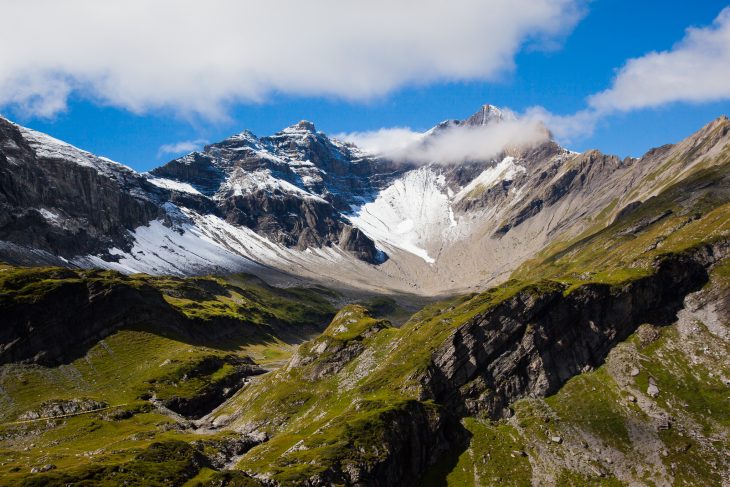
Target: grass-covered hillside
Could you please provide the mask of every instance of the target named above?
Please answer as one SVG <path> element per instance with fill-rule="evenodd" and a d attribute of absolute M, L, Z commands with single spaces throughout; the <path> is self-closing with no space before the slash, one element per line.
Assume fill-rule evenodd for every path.
<path fill-rule="evenodd" d="M 250 276 L 234 276 L 226 280 L 211 277 L 188 279 L 123 276 L 113 272 L 77 271 L 55 268 L 20 268 L 5 266 L 0 268 L 0 311 L 3 346 L 0 352 L 0 477 L 3 483 L 32 482 L 31 469 L 53 464 L 49 479 L 69 479 L 61 475 L 67 470 L 82 477 L 99 465 L 144 465 L 135 459 L 155 443 L 163 442 L 154 455 L 191 456 L 190 442 L 197 442 L 214 457 L 229 458 L 247 444 L 228 432 L 199 434 L 189 419 L 205 415 L 243 385 L 288 357 L 294 345 L 322 330 L 334 313 L 332 292 L 319 289 L 275 289 Z M 191 477 L 209 460 L 185 471 L 160 474 L 158 480 Z M 95 474 L 93 484 L 113 474 L 107 472 Z"/>

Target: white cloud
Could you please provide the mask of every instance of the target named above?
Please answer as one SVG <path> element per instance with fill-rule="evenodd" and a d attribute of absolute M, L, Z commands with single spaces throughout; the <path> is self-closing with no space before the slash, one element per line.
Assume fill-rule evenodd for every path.
<path fill-rule="evenodd" d="M 424 137 L 425 133 L 414 131 L 407 127 L 395 127 L 391 128 L 383 128 L 372 131 L 356 132 L 335 134 L 334 137 L 341 140 L 354 143 L 359 148 L 369 153 L 390 156 L 407 150 L 408 148 L 418 144 Z"/>
<path fill-rule="evenodd" d="M 597 111 L 589 109 L 579 111 L 573 114 L 565 115 L 560 115 L 554 114 L 542 107 L 536 106 L 528 109 L 521 117 L 525 119 L 544 124 L 555 138 L 564 143 L 569 143 L 575 138 L 591 135 L 600 117 Z"/>
<path fill-rule="evenodd" d="M 571 30 L 581 15 L 583 0 L 420 0 L 349 2 L 338 0 L 253 0 L 249 1 L 135 0 L 0 0 L 3 22 L 0 32 L 0 104 L 45 117 L 64 109 L 70 93 L 137 112 L 163 108 L 182 113 L 216 117 L 223 115 L 228 102 L 263 100 L 278 93 L 340 97 L 363 101 L 407 85 L 457 80 L 492 80 L 513 68 L 513 56 L 526 42 L 551 44 Z"/>
<path fill-rule="evenodd" d="M 204 145 L 208 143 L 208 141 L 203 139 L 198 139 L 194 140 L 183 141 L 161 145 L 158 151 L 158 157 L 170 154 L 180 154 L 193 152 L 199 149 Z"/>
<path fill-rule="evenodd" d="M 534 120 L 524 119 L 513 119 L 481 126 L 453 125 L 432 134 L 417 132 L 404 128 L 381 129 L 376 131 L 339 134 L 337 138 L 354 143 L 363 150 L 401 162 L 432 163 L 458 163 L 471 160 L 491 159 L 510 147 L 533 146 L 549 139 L 544 125 Z"/>
<path fill-rule="evenodd" d="M 730 99 L 730 8 L 725 8 L 710 26 L 703 28 L 689 28 L 684 38 L 669 51 L 649 53 L 641 57 L 629 60 L 620 70 L 613 83 L 612 87 L 589 98 L 589 105 L 598 112 L 625 111 L 658 106 L 673 102 L 706 102 Z"/>
<path fill-rule="evenodd" d="M 539 106 L 526 110 L 522 117 L 544 123 L 561 143 L 570 143 L 573 139 L 592 135 L 597 124 L 602 118 L 615 113 L 657 107 L 676 102 L 692 102 L 699 103 L 726 100 L 730 99 L 730 7 L 723 9 L 711 25 L 703 28 L 689 28 L 684 38 L 669 51 L 654 52 L 629 60 L 618 72 L 610 88 L 587 97 L 587 108 L 568 115 L 554 114 Z"/>

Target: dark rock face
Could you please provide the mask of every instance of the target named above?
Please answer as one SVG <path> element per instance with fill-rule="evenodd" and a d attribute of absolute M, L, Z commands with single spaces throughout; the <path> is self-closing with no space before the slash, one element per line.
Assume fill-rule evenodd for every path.
<path fill-rule="evenodd" d="M 453 417 L 438 407 L 412 400 L 380 413 L 379 421 L 382 425 L 374 444 L 352 444 L 354 451 L 371 451 L 377 444 L 377 450 L 380 454 L 367 460 L 357 455 L 353 459 L 341 462 L 338 467 L 326 471 L 314 478 L 309 478 L 309 485 L 316 486 L 345 485 L 383 487 L 399 485 L 405 486 L 418 485 L 424 471 L 452 447 L 464 442 L 468 433 Z"/>
<path fill-rule="evenodd" d="M 338 242 L 340 230 L 344 224 L 336 211 L 326 201 L 309 198 L 300 198 L 281 192 L 270 193 L 264 190 L 258 190 L 254 192 L 228 198 L 219 203 L 220 209 L 229 223 L 246 226 L 278 243 L 303 250 L 309 247 L 319 247 Z"/>
<path fill-rule="evenodd" d="M 166 192 L 150 184 L 141 176 L 122 166 L 94 158 L 103 170 L 79 164 L 52 154 L 38 154 L 16 126 L 0 117 L 0 239 L 65 257 L 94 253 L 102 253 L 112 247 L 128 248 L 127 231 L 147 223 L 161 214 L 157 199 L 163 197 Z"/>
<path fill-rule="evenodd" d="M 372 241 L 358 228 L 347 225 L 343 225 L 339 238 L 340 246 L 343 250 L 347 250 L 355 255 L 361 260 L 372 263 L 380 263 L 388 257 L 384 254 L 376 249 Z"/>
<path fill-rule="evenodd" d="M 386 415 L 384 419 L 387 423 L 387 432 L 384 443 L 385 448 L 392 452 L 387 461 L 381 462 L 367 473 L 352 468 L 349 478 L 353 485 L 390 486 L 395 485 L 416 485 L 425 469 L 431 465 L 453 445 L 463 441 L 465 433 L 462 427 L 447 414 L 441 414 L 419 402 L 411 401 L 403 408 Z"/>
<path fill-rule="evenodd" d="M 486 413 L 495 419 L 508 413 L 507 406 L 519 398 L 532 395 L 543 396 L 556 392 L 562 384 L 585 368 L 599 366 L 613 346 L 630 335 L 643 323 L 664 325 L 674 321 L 686 295 L 699 289 L 708 280 L 706 267 L 728 253 L 728 245 L 701 248 L 688 255 L 673 256 L 657 262 L 657 273 L 617 287 L 601 284 L 586 284 L 566 296 L 564 286 L 552 285 L 546 289 L 534 288 L 523 291 L 461 327 L 433 355 L 432 364 L 422 380 L 425 398 L 431 398 L 462 414 Z"/>
<path fill-rule="evenodd" d="M 180 181 L 184 181 L 195 182 L 195 188 L 205 195 L 212 196 L 216 192 L 225 179 L 225 172 L 215 164 L 213 157 L 207 154 L 193 153 L 184 158 L 185 163 L 178 163 L 179 160 L 172 161 L 150 172 L 157 176 Z"/>
<path fill-rule="evenodd" d="M 166 323 L 172 326 L 181 323 L 182 317 L 169 307 L 158 290 L 146 285 L 138 288 L 123 284 L 104 284 L 97 281 L 72 280 L 76 275 L 70 271 L 68 276 L 55 276 L 67 280 L 48 292 L 39 300 L 19 301 L 0 299 L 0 312 L 3 317 L 0 333 L 0 364 L 19 362 L 30 362 L 48 366 L 52 366 L 72 361 L 100 340 L 123 327 L 133 328 L 143 326 L 150 322 Z"/>

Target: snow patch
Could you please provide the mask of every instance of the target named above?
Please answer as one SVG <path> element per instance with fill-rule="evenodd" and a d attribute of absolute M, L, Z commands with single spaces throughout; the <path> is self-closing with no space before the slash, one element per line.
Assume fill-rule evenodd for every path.
<path fill-rule="evenodd" d="M 236 197 L 262 189 L 271 192 L 277 190 L 286 193 L 295 193 L 302 197 L 316 199 L 325 202 L 322 198 L 307 191 L 283 179 L 274 177 L 269 169 L 263 169 L 250 172 L 246 172 L 241 169 L 237 169 L 221 187 L 220 193 L 227 197 L 229 192 Z"/>
<path fill-rule="evenodd" d="M 148 181 L 156 186 L 166 189 L 171 190 L 193 194 L 201 195 L 202 194 L 189 183 L 182 182 L 170 179 L 153 177 L 149 177 Z"/>
<path fill-rule="evenodd" d="M 341 265 L 351 257 L 336 246 L 301 251 L 280 246 L 246 227 L 235 226 L 214 215 L 197 213 L 193 210 L 178 207 L 171 203 L 164 203 L 164 207 L 172 226 L 160 220 L 151 221 L 148 226 L 141 226 L 129 233 L 134 242 L 130 251 L 114 248 L 109 251 L 117 261 L 105 260 L 98 256 L 83 256 L 74 260 L 74 264 L 112 269 L 128 274 L 142 272 L 152 274 L 193 275 L 214 272 L 253 272 L 267 266 L 274 268 L 285 267 L 304 269 L 317 269 L 324 265 L 336 264 Z"/>
<path fill-rule="evenodd" d="M 515 163 L 514 157 L 508 156 L 496 165 L 485 170 L 456 194 L 453 201 L 457 202 L 468 196 L 471 192 L 479 188 L 480 186 L 486 190 L 503 181 L 512 181 L 519 173 L 525 173 L 526 169 L 522 166 Z"/>
<path fill-rule="evenodd" d="M 63 218 L 57 213 L 53 211 L 43 208 L 38 210 L 39 212 L 47 222 L 51 223 L 58 226 L 62 223 Z"/>
<path fill-rule="evenodd" d="M 379 193 L 374 201 L 352 210 L 354 214 L 349 217 L 351 222 L 372 239 L 405 250 L 418 256 L 430 264 L 435 262 L 426 249 L 429 241 L 437 240 L 443 236 L 443 229 L 456 224 L 446 190 L 445 178 L 429 167 L 423 167 L 409 172 Z"/>
<path fill-rule="evenodd" d="M 84 258 L 96 266 L 113 269 L 125 273 L 140 273 L 186 275 L 210 272 L 211 268 L 229 271 L 241 271 L 257 267 L 253 262 L 241 256 L 232 253 L 208 239 L 202 238 L 200 233 L 191 225 L 186 225 L 181 228 L 173 228 L 164 225 L 162 221 L 154 220 L 147 226 L 138 227 L 131 234 L 135 242 L 129 253 L 115 247 L 108 252 L 119 259 L 115 262 L 106 261 L 96 256 L 89 256 Z"/>
<path fill-rule="evenodd" d="M 39 158 L 58 159 L 65 160 L 86 167 L 92 168 L 102 174 L 109 175 L 120 170 L 134 173 L 134 171 L 129 167 L 104 157 L 98 157 L 88 152 L 43 133 L 17 125 L 16 126 L 23 137 Z"/>

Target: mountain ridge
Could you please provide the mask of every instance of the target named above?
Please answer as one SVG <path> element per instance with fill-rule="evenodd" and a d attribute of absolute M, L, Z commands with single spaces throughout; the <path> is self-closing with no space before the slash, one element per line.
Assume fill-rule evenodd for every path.
<path fill-rule="evenodd" d="M 73 222 L 70 203 L 56 203 L 52 194 L 36 188 L 24 192 L 38 195 L 34 201 L 18 197 L 18 190 L 6 190 L 7 221 L 0 223 L 0 257 L 12 263 L 42 263 L 113 268 L 125 272 L 186 275 L 213 272 L 255 272 L 275 280 L 284 275 L 374 290 L 382 289 L 429 294 L 481 288 L 502 279 L 512 269 L 556 238 L 578 233 L 611 203 L 624 207 L 652 196 L 652 192 L 692 171 L 695 165 L 720 151 L 727 142 L 727 117 L 719 117 L 680 143 L 653 149 L 642 157 L 621 159 L 592 150 L 579 154 L 565 150 L 550 139 L 535 146 L 509 148 L 493 159 L 453 165 L 397 163 L 328 137 L 308 121 L 300 121 L 270 136 L 258 137 L 247 130 L 169 162 L 143 175 L 125 167 L 6 122 L 3 147 L 5 188 L 22 187 L 24 180 L 44 180 L 51 185 L 64 180 L 53 167 L 66 167 L 84 173 L 93 168 L 103 180 L 104 196 L 124 202 L 90 200 L 88 185 L 102 184 L 96 180 L 60 190 L 83 203 L 72 228 L 60 228 L 56 221 Z M 496 124 L 515 115 L 487 104 L 460 124 Z M 19 179 L 11 173 L 22 156 L 36 176 Z M 672 157 L 684 159 L 677 175 L 669 177 Z M 492 255 L 492 264 L 480 263 L 480 255 Z"/>

